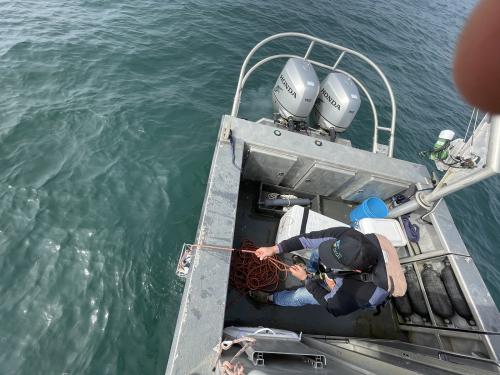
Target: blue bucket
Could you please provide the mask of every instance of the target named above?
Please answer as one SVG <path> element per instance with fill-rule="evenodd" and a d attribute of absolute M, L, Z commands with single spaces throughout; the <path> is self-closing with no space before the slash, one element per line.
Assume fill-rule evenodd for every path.
<path fill-rule="evenodd" d="M 365 199 L 361 204 L 351 211 L 349 216 L 352 223 L 355 223 L 364 218 L 384 218 L 388 215 L 388 210 L 383 200 L 377 197 L 370 197 Z"/>

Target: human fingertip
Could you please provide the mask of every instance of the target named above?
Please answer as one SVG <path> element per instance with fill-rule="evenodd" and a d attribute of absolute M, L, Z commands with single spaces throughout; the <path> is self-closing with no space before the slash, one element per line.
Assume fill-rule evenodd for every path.
<path fill-rule="evenodd" d="M 500 94 L 498 87 L 500 80 L 500 25 L 498 21 L 498 15 L 500 11 L 500 3 L 496 0 L 481 0 L 471 14 L 463 30 L 456 47 L 454 63 L 454 78 L 457 87 L 466 100 L 472 105 L 478 107 L 484 111 L 500 113 Z"/>

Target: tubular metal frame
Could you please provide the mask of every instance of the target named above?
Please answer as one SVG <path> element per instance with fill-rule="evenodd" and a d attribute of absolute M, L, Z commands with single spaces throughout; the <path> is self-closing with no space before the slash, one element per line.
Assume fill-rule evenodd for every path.
<path fill-rule="evenodd" d="M 416 210 L 421 206 L 426 209 L 429 210 L 432 203 L 450 194 L 463 189 L 469 186 L 481 181 L 494 175 L 500 173 L 500 115 L 489 116 L 491 114 L 486 114 L 480 124 L 486 122 L 490 122 L 490 131 L 488 143 L 488 148 L 486 157 L 486 161 L 483 167 L 473 172 L 459 180 L 436 188 L 428 193 L 422 192 L 413 199 L 394 208 L 389 212 L 388 217 L 393 218 L 398 217 Z"/>
<path fill-rule="evenodd" d="M 396 104 L 393 92 L 390 84 L 381 69 L 371 60 L 362 54 L 358 52 L 307 34 L 291 32 L 285 32 L 271 36 L 261 41 L 249 52 L 242 65 L 232 107 L 231 116 L 237 117 L 243 88 L 250 75 L 260 66 L 274 59 L 294 57 L 304 59 L 312 64 L 331 71 L 336 71 L 345 74 L 353 80 L 361 89 L 367 97 L 373 112 L 374 120 L 374 130 L 372 151 L 375 153 L 378 149 L 378 131 L 384 131 L 390 133 L 387 156 L 392 157 L 394 149 L 396 120 Z M 378 115 L 373 101 L 364 85 L 357 79 L 343 70 L 336 69 L 346 52 L 360 59 L 372 67 L 381 78 L 384 83 L 389 94 L 391 105 L 391 120 L 390 127 L 378 126 Z M 311 41 L 304 56 L 289 54 L 280 54 L 267 57 L 259 61 L 247 70 L 250 60 L 258 49 L 270 42 L 277 39 L 293 37 L 305 39 Z M 340 55 L 333 66 L 328 65 L 308 58 L 311 52 L 316 43 L 341 51 Z"/>

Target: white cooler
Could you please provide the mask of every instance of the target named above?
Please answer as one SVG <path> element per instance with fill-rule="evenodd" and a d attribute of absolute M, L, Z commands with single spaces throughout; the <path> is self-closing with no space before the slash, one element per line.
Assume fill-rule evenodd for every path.
<path fill-rule="evenodd" d="M 293 206 L 288 212 L 284 214 L 280 221 L 276 239 L 276 244 L 282 241 L 297 235 L 301 234 L 301 229 L 304 224 L 305 226 L 303 233 L 331 228 L 332 227 L 350 227 L 347 224 L 310 210 L 307 212 L 305 208 L 301 206 Z M 360 220 L 355 228 L 364 234 L 369 234 L 371 233 L 384 235 L 392 243 L 394 247 L 398 247 L 405 246 L 408 242 L 407 236 L 398 221 L 394 219 L 383 219 L 365 218 Z"/>
<path fill-rule="evenodd" d="M 366 235 L 371 233 L 384 235 L 392 244 L 394 247 L 398 247 L 405 246 L 408 242 L 407 237 L 400 224 L 397 220 L 393 219 L 365 218 L 358 221 L 357 229 Z"/>

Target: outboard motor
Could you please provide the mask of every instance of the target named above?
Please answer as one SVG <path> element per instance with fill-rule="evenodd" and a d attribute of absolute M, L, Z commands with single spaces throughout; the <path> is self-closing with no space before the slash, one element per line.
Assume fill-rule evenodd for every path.
<path fill-rule="evenodd" d="M 314 106 L 312 117 L 313 123 L 318 125 L 322 128 L 330 133 L 331 141 L 335 140 L 336 133 L 345 131 L 350 125 L 360 107 L 361 101 L 358 89 L 355 83 L 349 77 L 342 73 L 336 72 L 331 72 L 321 83 L 319 95 Z"/>
<path fill-rule="evenodd" d="M 275 121 L 290 128 L 290 130 L 299 130 L 305 127 L 309 115 L 313 107 L 319 91 L 319 80 L 310 62 L 300 58 L 290 58 L 281 72 L 273 89 L 273 105 L 275 113 Z"/>

